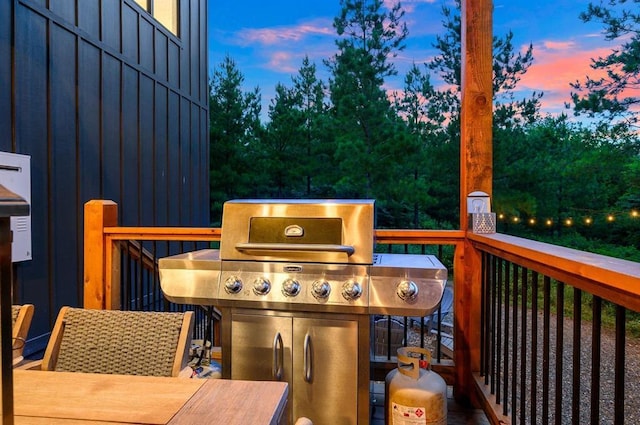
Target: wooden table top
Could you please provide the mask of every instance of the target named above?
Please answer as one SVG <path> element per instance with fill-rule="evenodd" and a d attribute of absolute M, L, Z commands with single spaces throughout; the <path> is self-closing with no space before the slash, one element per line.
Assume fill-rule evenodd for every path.
<path fill-rule="evenodd" d="M 132 376 L 25 370 L 14 370 L 14 423 L 19 424 L 65 424 L 81 421 L 99 424 L 133 423 L 144 424 L 226 424 L 277 424 L 284 415 L 289 387 L 284 382 L 240 381 L 216 379 L 196 379 Z"/>

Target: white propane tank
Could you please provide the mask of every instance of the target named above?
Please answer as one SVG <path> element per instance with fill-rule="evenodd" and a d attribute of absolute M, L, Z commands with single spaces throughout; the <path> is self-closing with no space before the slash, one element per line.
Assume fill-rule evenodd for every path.
<path fill-rule="evenodd" d="M 445 381 L 441 376 L 430 370 L 431 354 L 429 350 L 417 347 L 400 347 L 398 351 L 398 367 L 387 374 L 385 381 L 385 424 L 390 425 L 447 425 L 447 389 Z M 425 361 L 410 355 L 410 353 L 425 355 Z"/>

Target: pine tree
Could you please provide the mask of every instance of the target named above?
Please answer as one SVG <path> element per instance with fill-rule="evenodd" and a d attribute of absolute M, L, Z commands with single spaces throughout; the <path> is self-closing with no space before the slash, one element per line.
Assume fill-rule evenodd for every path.
<path fill-rule="evenodd" d="M 597 71 L 603 71 L 603 77 L 587 77 L 584 82 L 577 81 L 571 84 L 577 92 L 572 94 L 575 115 L 586 114 L 591 117 L 600 117 L 609 122 L 621 126 L 616 130 L 626 131 L 626 129 L 637 131 L 639 115 L 640 96 L 634 95 L 640 87 L 640 0 L 608 0 L 607 6 L 590 4 L 585 12 L 581 13 L 580 17 L 584 22 L 597 21 L 603 23 L 605 39 L 622 41 L 620 47 L 613 49 L 609 55 L 592 60 L 591 67 Z"/>
<path fill-rule="evenodd" d="M 260 92 L 257 87 L 251 92 L 243 93 L 242 88 L 244 77 L 230 57 L 226 56 L 220 65 L 215 68 L 209 84 L 210 132 L 210 220 L 213 225 L 219 225 L 221 219 L 222 203 L 229 199 L 243 196 L 250 193 L 252 185 L 248 180 L 249 174 L 245 173 L 248 166 L 252 163 L 251 148 L 262 130 L 259 118 L 260 110 Z"/>
<path fill-rule="evenodd" d="M 330 80 L 331 117 L 336 146 L 334 160 L 337 168 L 336 195 L 345 197 L 372 198 L 385 199 L 385 191 L 389 192 L 396 176 L 402 167 L 402 157 L 397 154 L 402 151 L 398 143 L 403 141 L 402 132 L 397 131 L 397 120 L 383 86 L 386 77 L 397 74 L 391 59 L 404 48 L 403 42 L 407 35 L 406 25 L 400 22 L 403 14 L 398 3 L 390 10 L 383 11 L 383 2 L 379 0 L 341 0 L 341 14 L 333 22 L 339 37 L 336 43 L 339 52 L 327 62 L 332 76 Z M 379 203 L 380 218 L 384 216 L 384 205 Z"/>

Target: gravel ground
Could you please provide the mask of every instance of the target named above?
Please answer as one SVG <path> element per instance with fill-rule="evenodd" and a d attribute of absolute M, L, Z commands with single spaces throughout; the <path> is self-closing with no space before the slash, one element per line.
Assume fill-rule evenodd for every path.
<path fill-rule="evenodd" d="M 599 403 L 601 425 L 613 423 L 614 403 L 615 334 L 612 330 L 604 329 L 601 332 Z M 640 349 L 640 340 L 627 338 L 625 350 L 625 424 L 640 424 Z M 582 322 L 580 330 L 580 366 L 579 416 L 578 423 L 590 423 L 591 395 L 592 330 L 590 322 Z M 561 423 L 566 424 L 572 423 L 573 361 L 573 320 L 565 317 L 563 326 L 562 353 L 562 390 Z M 531 408 L 532 367 L 531 360 L 531 317 L 529 312 L 527 339 L 527 361 L 523 364 L 520 358 L 520 346 L 517 347 L 517 367 L 513 369 L 513 358 L 509 357 L 508 380 L 508 404 L 510 407 L 513 375 L 520 382 L 522 368 L 525 370 L 526 390 L 525 399 L 526 424 L 533 423 L 530 416 Z M 548 423 L 555 423 L 555 409 L 556 329 L 555 315 L 550 320 L 550 352 L 548 369 L 549 373 L 549 408 Z M 538 321 L 537 344 L 538 348 L 535 352 L 537 358 L 536 389 L 536 423 L 542 423 L 543 343 L 542 326 L 544 317 L 539 313 Z M 419 345 L 419 327 L 408 330 L 408 345 Z M 520 391 L 519 386 L 516 390 L 516 418 L 519 414 L 522 404 L 519 397 Z M 435 344 L 433 336 L 425 336 L 425 346 L 433 348 Z M 505 396 L 503 387 L 501 396 Z"/>

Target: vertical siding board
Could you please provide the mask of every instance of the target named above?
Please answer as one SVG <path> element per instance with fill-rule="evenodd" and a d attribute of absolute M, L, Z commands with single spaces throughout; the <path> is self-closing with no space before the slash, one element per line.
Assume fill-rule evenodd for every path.
<path fill-rule="evenodd" d="M 77 267 L 78 259 L 76 255 L 78 248 L 76 234 L 68 230 L 78 228 L 78 215 L 75 207 L 78 203 L 76 187 L 77 173 L 76 113 L 77 109 L 76 86 L 76 35 L 59 26 L 52 23 L 50 41 L 50 101 L 51 133 L 50 160 L 51 173 L 49 186 L 51 203 L 48 213 L 51 225 L 51 233 L 53 292 L 52 306 L 55 312 L 64 305 L 77 305 L 79 301 L 75 285 L 69 285 L 69 282 L 79 282 L 80 278 Z"/>
<path fill-rule="evenodd" d="M 199 125 L 200 133 L 199 141 L 200 150 L 199 155 L 201 166 L 199 177 L 201 196 L 197 205 L 201 206 L 198 209 L 200 215 L 197 222 L 202 223 L 209 224 L 209 208 L 201 207 L 205 205 L 209 205 L 210 201 L 209 178 L 209 137 L 208 122 L 209 113 L 207 108 L 200 108 L 200 121 Z"/>
<path fill-rule="evenodd" d="M 139 53 L 140 65 L 146 70 L 150 72 L 154 72 L 154 33 L 155 29 L 145 17 L 140 15 L 139 26 L 140 30 L 139 35 Z"/>
<path fill-rule="evenodd" d="M 97 40 L 100 38 L 100 0 L 76 0 L 78 17 L 78 27 L 92 37 Z"/>
<path fill-rule="evenodd" d="M 200 104 L 208 105 L 208 61 L 207 44 L 206 40 L 208 31 L 207 17 L 208 19 L 207 5 L 207 1 L 201 1 L 200 4 L 200 15 L 199 13 L 200 23 L 199 28 L 200 34 L 198 38 L 200 50 L 198 55 L 193 59 L 198 61 L 199 71 L 199 82 L 200 86 L 199 95 Z"/>
<path fill-rule="evenodd" d="M 186 1 L 182 1 L 181 4 L 180 24 L 181 32 L 181 38 L 183 45 L 180 56 L 180 70 L 179 74 L 180 82 L 180 91 L 184 94 L 190 95 L 190 56 L 191 52 L 189 49 L 191 42 L 191 33 L 189 23 L 190 16 L 189 5 L 190 2 Z"/>
<path fill-rule="evenodd" d="M 138 26 L 139 18 L 138 12 L 126 4 L 123 6 L 122 19 L 122 53 L 130 63 L 138 64 L 139 58 L 138 52 L 139 42 L 138 36 L 139 32 Z"/>
<path fill-rule="evenodd" d="M 155 31 L 155 73 L 158 80 L 165 83 L 168 79 L 167 61 L 168 55 L 168 37 L 160 31 Z"/>
<path fill-rule="evenodd" d="M 171 40 L 169 41 L 167 57 L 168 63 L 168 74 L 167 78 L 169 83 L 169 86 L 174 89 L 178 89 L 179 85 L 179 81 L 180 73 L 179 75 L 180 59 L 180 47 L 173 41 Z"/>
<path fill-rule="evenodd" d="M 151 226 L 155 224 L 154 217 L 154 194 L 155 190 L 154 181 L 154 144 L 153 123 L 154 115 L 153 111 L 154 99 L 154 84 L 152 80 L 141 74 L 139 82 L 140 107 L 139 114 L 140 138 L 140 180 L 141 184 L 140 195 L 141 204 L 140 225 L 147 226 Z"/>
<path fill-rule="evenodd" d="M 76 23 L 76 1 L 81 2 L 85 0 L 59 0 L 57 1 L 49 1 L 49 10 L 53 13 L 61 17 L 63 21 L 75 25 Z"/>
<path fill-rule="evenodd" d="M 181 173 L 182 178 L 181 182 L 180 215 L 180 219 L 181 223 L 190 223 L 191 211 L 194 199 L 192 198 L 193 184 L 192 174 L 193 170 L 192 144 L 190 138 L 190 131 L 191 123 L 189 101 L 183 97 L 180 102 L 180 121 L 181 125 L 180 129 Z"/>
<path fill-rule="evenodd" d="M 192 189 L 193 193 L 191 197 L 194 206 L 192 209 L 192 214 L 190 218 L 191 222 L 196 223 L 200 221 L 201 217 L 201 211 L 198 206 L 202 199 L 201 194 L 202 187 L 200 183 L 200 177 L 207 171 L 202 168 L 203 159 L 201 154 L 200 145 L 200 131 L 198 127 L 200 123 L 200 110 L 199 106 L 192 103 L 191 106 L 191 127 L 190 142 L 192 146 L 192 154 L 191 163 L 193 168 L 192 173 Z"/>
<path fill-rule="evenodd" d="M 12 109 L 12 92 L 11 88 L 12 82 L 12 53 L 11 49 L 13 10 L 13 6 L 12 2 L 6 1 L 1 1 L 0 4 L 0 136 L 0 150 L 5 151 L 12 151 L 12 121 L 13 110 Z"/>
<path fill-rule="evenodd" d="M 198 60 L 194 60 L 199 57 L 200 52 L 199 47 L 200 35 L 198 21 L 199 23 L 199 8 L 192 6 L 190 12 L 189 26 L 190 32 L 189 46 L 190 58 L 194 58 L 190 63 L 190 94 L 192 98 L 200 100 L 200 89 L 199 76 L 200 65 Z"/>
<path fill-rule="evenodd" d="M 168 208 L 168 185 L 167 130 L 167 90 L 163 85 L 156 84 L 155 89 L 155 102 L 154 115 L 155 133 L 154 139 L 155 149 L 155 160 L 154 162 L 155 168 L 154 172 L 155 176 L 154 189 L 155 199 L 155 221 L 156 225 L 163 226 L 167 226 Z"/>
<path fill-rule="evenodd" d="M 181 180 L 180 171 L 181 168 L 179 122 L 180 117 L 179 112 L 179 97 L 177 93 L 170 91 L 168 101 L 167 119 L 168 129 L 168 176 L 168 220 L 167 225 L 172 226 L 176 226 L 180 225 L 180 218 L 179 213 L 180 205 L 179 201 L 180 197 L 180 184 Z"/>
<path fill-rule="evenodd" d="M 47 187 L 49 183 L 48 168 L 48 160 L 47 87 L 47 20 L 16 2 L 15 43 L 15 68 L 16 76 L 28 76 L 28 78 L 16 78 L 15 89 L 15 122 L 16 152 L 31 155 L 31 207 L 32 229 L 32 260 L 20 264 L 18 269 L 21 277 L 20 292 L 25 295 L 21 302 L 29 302 L 39 306 L 41 313 L 34 315 L 31 327 L 33 334 L 43 334 L 50 331 L 53 321 L 49 307 L 50 279 L 48 267 L 50 253 L 48 240 L 49 228 L 48 212 L 49 208 Z"/>
<path fill-rule="evenodd" d="M 121 2 L 112 0 L 102 0 L 101 5 L 102 10 L 101 23 L 102 34 L 101 35 L 101 41 L 117 52 L 121 52 Z"/>
<path fill-rule="evenodd" d="M 138 118 L 139 114 L 138 83 L 138 72 L 133 68 L 129 66 L 124 66 L 123 73 L 123 93 L 128 93 L 124 96 L 122 105 L 123 133 L 123 166 L 122 170 L 123 188 L 122 201 L 119 207 L 119 213 L 123 224 L 134 225 L 139 222 L 139 210 L 140 206 L 139 201 L 139 168 L 140 160 L 139 153 Z"/>
<path fill-rule="evenodd" d="M 78 111 L 78 117 L 80 156 L 80 167 L 78 176 L 80 188 L 80 200 L 83 204 L 89 200 L 101 197 L 101 180 L 99 175 L 101 167 L 101 138 L 98 129 L 100 128 L 101 96 L 100 82 L 101 70 L 100 50 L 90 43 L 80 42 L 79 49 L 78 80 L 78 96 L 79 100 Z"/>
<path fill-rule="evenodd" d="M 121 92 L 120 88 L 121 80 L 121 62 L 112 56 L 107 54 L 103 54 L 103 86 L 102 93 L 103 99 L 102 122 L 103 179 L 102 195 L 107 199 L 115 201 L 117 203 L 121 202 L 120 189 L 120 178 L 121 174 L 120 153 L 120 132 L 121 124 L 120 120 L 121 112 Z"/>

